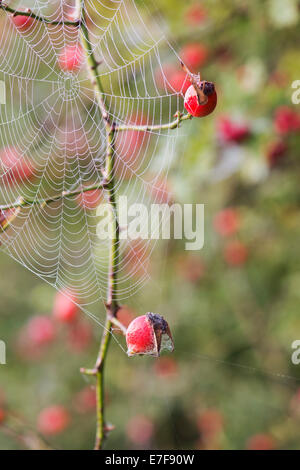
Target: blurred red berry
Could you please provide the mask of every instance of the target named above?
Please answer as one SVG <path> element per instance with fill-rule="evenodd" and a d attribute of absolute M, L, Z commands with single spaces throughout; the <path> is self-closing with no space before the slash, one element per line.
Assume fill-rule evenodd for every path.
<path fill-rule="evenodd" d="M 232 208 L 229 208 L 219 211 L 214 218 L 214 228 L 221 236 L 226 237 L 235 234 L 239 228 L 240 222 L 239 218 L 239 214 L 237 210 Z"/>
<path fill-rule="evenodd" d="M 17 27 L 18 30 L 22 32 L 26 32 L 30 30 L 35 20 L 31 17 L 23 15 L 18 15 L 16 16 L 12 15 L 12 20 L 13 24 Z"/>
<path fill-rule="evenodd" d="M 143 415 L 137 415 L 132 417 L 127 424 L 126 428 L 126 432 L 129 439 L 132 443 L 141 446 L 146 446 L 150 441 L 153 435 L 154 429 L 154 425 L 152 421 L 147 416 Z"/>
<path fill-rule="evenodd" d="M 95 410 L 96 408 L 96 392 L 94 387 L 88 386 L 87 386 L 77 393 L 74 400 L 74 406 L 78 413 L 84 413 Z"/>
<path fill-rule="evenodd" d="M 6 414 L 5 413 L 4 409 L 0 407 L 0 425 L 4 422 Z"/>
<path fill-rule="evenodd" d="M 37 424 L 38 429 L 42 434 L 47 435 L 55 435 L 60 433 L 64 431 L 68 426 L 70 422 L 70 416 L 67 410 L 63 406 L 57 405 L 52 406 L 48 407 L 41 411 L 38 417 Z"/>
<path fill-rule="evenodd" d="M 247 450 L 272 450 L 276 448 L 275 443 L 273 437 L 267 434 L 256 434 L 249 438 L 246 445 Z"/>
<path fill-rule="evenodd" d="M 78 321 L 70 326 L 70 328 L 68 331 L 68 335 L 67 340 L 70 347 L 74 352 L 80 352 L 85 349 L 90 345 L 92 338 L 92 328 L 89 322 L 83 321 Z"/>
<path fill-rule="evenodd" d="M 67 290 L 63 290 L 56 293 L 53 309 L 53 314 L 55 318 L 59 321 L 63 323 L 72 323 L 77 317 L 79 310 L 77 303 L 78 303 L 78 300 L 74 294 Z"/>
<path fill-rule="evenodd" d="M 177 264 L 177 268 L 179 273 L 183 278 L 192 283 L 197 283 L 204 275 L 206 270 L 205 265 L 201 258 L 197 256 L 191 255 L 185 255 L 180 257 Z"/>
<path fill-rule="evenodd" d="M 242 243 L 238 241 L 231 241 L 225 246 L 224 253 L 224 257 L 226 262 L 231 266 L 240 266 L 244 265 L 247 260 L 248 256 L 248 250 L 246 246 Z"/>
<path fill-rule="evenodd" d="M 81 67 L 83 63 L 83 59 L 84 57 L 82 47 L 78 45 L 68 45 L 61 51 L 58 58 L 58 62 L 60 67 L 63 71 L 68 72 L 78 71 Z"/>
<path fill-rule="evenodd" d="M 17 148 L 11 147 L 6 147 L 0 151 L 0 163 L 1 175 L 3 175 L 2 181 L 4 185 L 6 183 L 11 185 L 31 180 L 34 175 L 34 168 L 32 164 L 23 157 L 25 156 L 21 154 Z"/>
<path fill-rule="evenodd" d="M 287 106 L 280 106 L 276 111 L 274 121 L 275 128 L 279 134 L 285 135 L 291 133 L 300 131 L 300 114 L 294 110 Z"/>
<path fill-rule="evenodd" d="M 128 356 L 139 355 L 146 355 L 159 356 L 162 349 L 167 349 L 171 351 L 174 349 L 173 341 L 168 324 L 160 315 L 152 313 L 146 313 L 148 314 L 135 318 L 128 327 L 126 335 L 126 339 L 128 350 Z"/>
<path fill-rule="evenodd" d="M 171 357 L 161 357 L 156 360 L 154 364 L 154 369 L 156 374 L 161 377 L 166 378 L 170 378 L 176 376 L 178 372 L 178 367 L 176 361 Z"/>
<path fill-rule="evenodd" d="M 223 430 L 224 420 L 221 412 L 216 409 L 212 408 L 208 409 L 201 413 L 197 421 L 197 425 L 200 432 L 206 440 L 212 439 L 217 435 Z"/>
<path fill-rule="evenodd" d="M 218 132 L 221 140 L 226 143 L 240 143 L 247 139 L 250 135 L 250 129 L 248 125 L 235 122 L 226 117 L 222 117 L 218 123 Z"/>
<path fill-rule="evenodd" d="M 212 113 L 216 107 L 217 103 L 217 95 L 213 83 L 205 82 L 211 86 L 211 90 L 207 96 L 207 102 L 203 104 L 200 104 L 198 94 L 194 85 L 191 85 L 188 89 L 185 95 L 184 104 L 186 109 L 192 116 L 197 117 L 204 117 Z"/>
<path fill-rule="evenodd" d="M 205 63 L 208 57 L 208 50 L 206 46 L 200 43 L 192 43 L 184 46 L 181 51 L 180 56 L 184 64 L 190 69 L 195 72 Z"/>
<path fill-rule="evenodd" d="M 288 148 L 287 144 L 283 141 L 274 141 L 276 142 L 271 142 L 268 147 L 266 152 L 266 156 L 269 166 L 272 168 L 278 165 L 286 155 L 288 150 Z"/>
<path fill-rule="evenodd" d="M 196 3 L 191 6 L 188 9 L 185 14 L 185 20 L 187 24 L 192 26 L 196 26 L 202 23 L 207 17 L 207 16 L 206 12 L 203 6 L 199 3 Z"/>
<path fill-rule="evenodd" d="M 39 346 L 50 343 L 54 340 L 55 336 L 55 328 L 51 318 L 47 316 L 43 316 L 39 315 L 31 318 L 28 323 L 26 327 L 27 339 L 35 346 Z"/>
<path fill-rule="evenodd" d="M 187 75 L 182 69 L 174 65 L 169 64 L 164 66 L 162 70 L 160 68 L 156 73 L 156 81 L 158 85 L 161 89 L 168 89 L 172 93 L 181 93 L 185 94 L 190 85 Z"/>
<path fill-rule="evenodd" d="M 85 209 L 90 210 L 97 208 L 101 202 L 103 195 L 101 190 L 100 189 L 96 189 L 94 190 L 86 191 L 79 194 L 76 199 L 78 205 Z"/>

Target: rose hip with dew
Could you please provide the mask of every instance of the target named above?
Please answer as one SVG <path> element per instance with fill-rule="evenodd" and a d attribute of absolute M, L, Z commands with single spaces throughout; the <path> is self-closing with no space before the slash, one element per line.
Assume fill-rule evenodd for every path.
<path fill-rule="evenodd" d="M 217 103 L 217 95 L 214 84 L 215 83 L 201 80 L 200 74 L 195 75 L 191 73 L 182 62 L 182 66 L 188 75 L 191 82 L 192 83 L 188 89 L 185 94 L 184 103 L 185 109 L 194 117 L 204 117 L 212 113 L 216 107 Z"/>
<path fill-rule="evenodd" d="M 128 356 L 141 355 L 151 355 L 157 357 L 160 355 L 161 350 L 166 349 L 173 352 L 174 346 L 172 336 L 168 324 L 161 315 L 149 312 L 145 315 L 135 318 L 128 327 L 126 335 L 126 339 L 128 350 Z"/>

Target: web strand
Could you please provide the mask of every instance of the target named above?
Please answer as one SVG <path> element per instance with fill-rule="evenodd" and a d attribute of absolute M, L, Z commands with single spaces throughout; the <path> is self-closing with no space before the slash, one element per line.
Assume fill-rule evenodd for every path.
<path fill-rule="evenodd" d="M 0 37 L 0 78 L 5 81 L 7 98 L 0 121 L 0 133 L 3 144 L 0 157 L 0 206 L 4 208 L 22 201 L 18 215 L 1 236 L 1 249 L 59 290 L 66 286 L 76 292 L 82 308 L 96 319 L 104 315 L 104 301 L 107 288 L 108 242 L 97 237 L 97 205 L 107 202 L 106 190 L 102 185 L 106 146 L 104 123 L 97 107 L 97 101 L 86 74 L 85 64 L 72 71 L 61 70 L 60 63 L 62 51 L 66 48 L 80 48 L 78 19 L 73 17 L 74 2 L 59 0 L 47 5 L 42 1 L 32 1 L 29 6 L 38 19 L 29 18 L 30 26 L 24 29 L 14 26 L 10 11 L 1 11 L 0 16 L 2 33 Z M 97 71 L 105 89 L 105 102 L 110 118 L 120 130 L 115 136 L 116 166 L 115 192 L 119 195 L 127 194 L 128 202 L 137 202 L 148 205 L 165 201 L 167 190 L 160 187 L 160 179 L 167 179 L 168 165 L 155 174 L 156 160 L 174 151 L 179 122 L 173 117 L 176 111 L 182 111 L 181 93 L 173 90 L 164 73 L 163 61 L 166 55 L 174 54 L 158 26 L 131 0 L 109 1 L 108 3 L 86 1 L 86 18 L 94 53 L 99 61 Z M 125 301 L 143 287 L 150 277 L 149 266 L 155 242 L 148 240 L 122 240 L 120 247 L 118 294 L 120 302 Z M 97 201 L 91 201 L 85 187 L 96 187 Z M 59 194 L 67 194 L 74 192 L 74 196 L 59 198 Z M 45 18 L 55 24 L 45 24 L 40 17 Z M 23 8 L 20 1 L 16 8 Z M 51 203 L 40 203 L 53 199 Z M 173 122 L 175 127 L 167 126 Z M 141 131 L 135 129 L 145 126 Z"/>

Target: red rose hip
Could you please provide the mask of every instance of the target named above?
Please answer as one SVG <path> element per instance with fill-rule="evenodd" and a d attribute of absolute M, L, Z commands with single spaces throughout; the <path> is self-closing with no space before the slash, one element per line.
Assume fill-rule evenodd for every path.
<path fill-rule="evenodd" d="M 200 73 L 196 74 L 191 73 L 185 64 L 181 62 L 182 69 L 186 72 L 191 83 L 185 94 L 184 105 L 189 114 L 195 117 L 203 117 L 211 114 L 214 110 L 217 104 L 217 95 L 214 83 L 205 80 L 201 80 L 201 76 Z"/>
<path fill-rule="evenodd" d="M 128 350 L 128 356 L 139 355 L 150 355 L 158 357 L 162 349 L 167 349 L 173 352 L 174 346 L 168 323 L 158 314 L 150 313 L 150 312 L 145 315 L 135 318 L 130 324 L 127 330 L 126 339 Z"/>
<path fill-rule="evenodd" d="M 197 89 L 195 85 L 191 85 L 188 89 L 185 95 L 184 104 L 186 109 L 192 116 L 197 117 L 204 117 L 212 113 L 216 107 L 217 103 L 217 94 L 213 83 L 209 82 L 201 81 L 199 89 Z M 198 90 L 203 91 L 206 98 L 201 102 Z"/>

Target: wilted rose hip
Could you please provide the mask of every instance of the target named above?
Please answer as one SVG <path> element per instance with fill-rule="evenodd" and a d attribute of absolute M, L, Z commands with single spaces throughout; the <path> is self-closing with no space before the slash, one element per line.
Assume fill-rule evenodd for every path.
<path fill-rule="evenodd" d="M 126 339 L 128 350 L 128 356 L 139 355 L 150 355 L 158 357 L 160 354 L 161 350 L 166 349 L 173 351 L 174 347 L 172 336 L 168 324 L 161 315 L 148 312 L 146 315 L 135 318 L 130 324 L 127 330 Z"/>

